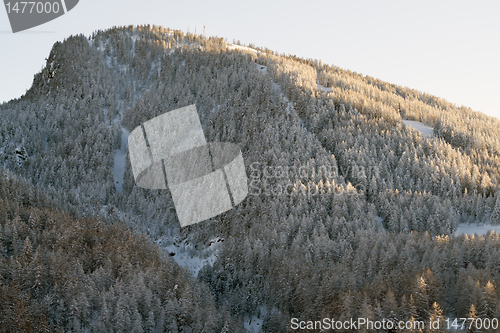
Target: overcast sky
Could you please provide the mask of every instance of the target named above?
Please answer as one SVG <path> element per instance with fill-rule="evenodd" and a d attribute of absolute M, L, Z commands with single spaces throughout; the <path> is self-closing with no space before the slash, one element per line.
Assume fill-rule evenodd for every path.
<path fill-rule="evenodd" d="M 54 42 L 62 40 L 72 34 L 91 35 L 92 31 L 123 25 L 154 24 L 186 31 L 201 33 L 206 25 L 206 34 L 238 40 L 243 44 L 253 43 L 279 52 L 315 59 L 347 69 L 438 96 L 458 105 L 464 105 L 493 116 L 500 117 L 500 1 L 304 1 L 196 1 L 80 0 L 77 6 L 65 15 L 45 24 L 13 35 L 5 9 L 0 11 L 0 102 L 19 97 L 30 87 L 34 74 L 42 68 Z"/>

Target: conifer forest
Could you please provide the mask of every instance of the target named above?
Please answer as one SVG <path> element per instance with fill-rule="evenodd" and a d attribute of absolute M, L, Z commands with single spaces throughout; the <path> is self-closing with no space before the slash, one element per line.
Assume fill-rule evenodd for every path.
<path fill-rule="evenodd" d="M 279 53 L 253 45 L 243 46 L 218 38 L 147 25 L 98 30 L 90 36 L 75 35 L 54 44 L 42 70 L 35 74 L 31 88 L 22 97 L 0 104 L 0 332 L 297 332 L 294 323 L 333 318 L 340 321 L 361 318 L 376 321 L 425 322 L 425 328 L 385 329 L 358 328 L 360 332 L 497 332 L 500 318 L 500 235 L 493 231 L 481 234 L 457 232 L 466 226 L 500 226 L 500 121 L 428 94 L 314 60 Z M 235 143 L 241 149 L 248 180 L 248 196 L 233 209 L 208 220 L 181 228 L 169 190 L 151 190 L 136 186 L 127 149 L 127 135 L 135 128 L 160 114 L 195 103 L 207 141 Z M 483 326 L 431 328 L 429 321 L 476 318 Z M 427 136 L 407 122 L 413 121 L 430 130 Z M 318 327 L 308 327 L 308 332 L 321 332 Z"/>

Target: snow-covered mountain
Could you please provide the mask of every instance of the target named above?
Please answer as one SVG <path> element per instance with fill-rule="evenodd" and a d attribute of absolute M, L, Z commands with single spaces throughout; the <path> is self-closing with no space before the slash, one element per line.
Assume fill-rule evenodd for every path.
<path fill-rule="evenodd" d="M 92 279 L 106 263 L 96 259 L 84 264 L 80 278 L 94 281 L 94 289 L 81 288 L 78 297 L 55 292 L 55 284 L 69 283 L 68 278 L 52 275 L 50 253 L 42 256 L 37 267 L 46 267 L 40 290 L 19 282 L 23 303 L 34 304 L 44 298 L 57 299 L 47 308 L 37 307 L 38 314 L 24 313 L 25 318 L 41 315 L 52 330 L 107 330 L 120 319 L 124 330 L 180 331 L 243 331 L 245 327 L 270 332 L 286 331 L 292 317 L 308 320 L 360 317 L 426 320 L 443 310 L 446 316 L 465 317 L 474 304 L 478 316 L 492 317 L 500 313 L 498 260 L 500 248 L 496 233 L 479 237 L 453 236 L 458 225 L 472 223 L 494 225 L 500 224 L 500 200 L 497 192 L 500 179 L 500 127 L 497 120 L 433 96 L 313 60 L 281 55 L 267 49 L 230 44 L 222 39 L 189 34 L 153 26 L 139 26 L 98 31 L 91 36 L 74 36 L 54 45 L 45 67 L 35 75 L 32 87 L 23 97 L 0 105 L 0 165 L 4 172 L 29 182 L 28 188 L 43 193 L 63 220 L 83 219 L 81 228 L 92 228 L 90 222 L 98 218 L 112 236 L 157 256 L 152 267 L 179 268 L 169 258 L 191 271 L 171 274 L 171 289 L 156 284 L 140 261 L 110 271 L 107 284 Z M 129 131 L 162 113 L 195 103 L 207 141 L 233 142 L 241 148 L 245 162 L 250 193 L 236 208 L 212 219 L 180 229 L 169 190 L 145 190 L 134 185 L 126 146 Z M 32 253 L 44 228 L 29 229 L 29 214 L 6 210 L 0 215 L 4 262 L 11 265 L 31 246 Z M 39 203 L 13 195 L 9 198 L 26 209 Z M 2 272 L 1 287 L 16 281 L 10 272 Z M 140 273 L 121 281 L 119 271 L 137 269 Z M 89 235 L 93 255 L 101 251 Z M 19 320 L 9 318 L 9 327 L 20 327 Z M 31 269 L 31 256 L 19 265 Z M 55 234 L 65 239 L 63 226 Z M 120 239 L 126 228 L 134 233 Z M 111 227 L 119 220 L 124 230 Z M 77 252 L 71 254 L 76 260 L 84 261 Z M 126 306 L 125 295 L 136 305 Z M 208 289 L 212 295 L 200 297 Z"/>

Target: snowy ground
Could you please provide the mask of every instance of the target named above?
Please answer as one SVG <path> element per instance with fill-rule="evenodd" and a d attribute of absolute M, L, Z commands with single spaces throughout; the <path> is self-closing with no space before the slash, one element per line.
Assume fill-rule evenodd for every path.
<path fill-rule="evenodd" d="M 258 51 L 255 50 L 251 48 L 235 44 L 231 43 L 226 43 L 228 48 L 231 49 L 235 49 L 243 51 L 247 51 L 255 54 L 258 55 Z"/>
<path fill-rule="evenodd" d="M 422 134 L 424 138 L 428 136 L 433 136 L 433 128 L 429 127 L 420 122 L 407 120 L 403 120 L 403 122 L 406 126 L 410 127 L 415 130 L 416 130 Z"/>
<path fill-rule="evenodd" d="M 251 317 L 245 316 L 244 319 L 244 328 L 249 331 L 252 332 L 258 332 L 262 327 L 263 320 L 262 317 L 264 317 L 266 313 L 265 309 L 262 307 L 260 307 L 260 316 L 255 315 L 250 318 Z"/>
<path fill-rule="evenodd" d="M 258 331 L 262 328 L 262 324 L 263 320 L 255 316 L 254 316 L 251 318 L 245 317 L 244 324 L 245 329 L 251 332 L 260 332 Z"/>
<path fill-rule="evenodd" d="M 126 129 L 122 127 L 121 144 L 120 149 L 115 150 L 114 154 L 113 175 L 115 185 L 117 192 L 121 192 L 123 189 L 123 183 L 125 168 L 126 157 L 128 148 L 128 139 L 129 133 Z"/>
<path fill-rule="evenodd" d="M 168 240 L 165 238 L 160 238 L 157 242 L 160 246 L 169 252 L 176 263 L 192 272 L 194 277 L 196 277 L 201 269 L 206 265 L 213 265 L 217 258 L 217 254 L 221 247 L 224 240 L 220 238 L 215 238 L 209 241 L 206 248 L 202 250 L 194 249 L 192 244 L 185 241 L 178 243 L 175 242 L 167 245 Z"/>
<path fill-rule="evenodd" d="M 455 232 L 455 235 L 460 235 L 464 234 L 471 235 L 477 234 L 478 235 L 485 235 L 490 231 L 492 230 L 500 234 L 500 225 L 494 225 L 496 226 L 488 225 L 464 224 L 459 224 L 459 225 Z"/>
<path fill-rule="evenodd" d="M 318 90 L 322 90 L 325 94 L 327 94 L 332 91 L 332 88 L 325 87 L 319 84 L 317 84 L 317 88 Z"/>
<path fill-rule="evenodd" d="M 258 71 L 262 73 L 263 74 L 267 74 L 267 66 L 265 66 L 261 65 L 257 63 L 255 64 L 257 67 Z"/>

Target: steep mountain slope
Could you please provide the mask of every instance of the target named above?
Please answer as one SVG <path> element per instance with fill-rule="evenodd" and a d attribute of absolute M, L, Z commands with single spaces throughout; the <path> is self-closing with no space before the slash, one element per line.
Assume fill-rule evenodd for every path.
<path fill-rule="evenodd" d="M 96 219 L 77 219 L 54 209 L 55 205 L 41 193 L 34 190 L 26 183 L 0 172 L 0 330 L 4 332 L 43 332 L 74 331 L 113 332 L 170 331 L 192 329 L 196 331 L 219 332 L 225 327 L 237 332 L 241 325 L 224 310 L 216 310 L 214 302 L 206 287 L 193 279 L 188 272 L 178 267 L 171 258 L 166 258 L 160 249 L 145 236 L 135 235 L 119 223 L 107 225 Z"/>
<path fill-rule="evenodd" d="M 30 179 L 38 189 L 42 189 L 70 215 L 98 217 L 109 224 L 119 219 L 134 232 L 145 233 L 166 248 L 187 243 L 192 257 L 208 251 L 211 238 L 223 239 L 214 264 L 203 267 L 197 278 L 209 285 L 218 307 L 227 307 L 232 315 L 244 317 L 265 313 L 263 331 L 285 331 L 291 317 L 317 319 L 324 317 L 366 317 L 427 320 L 432 313 L 434 301 L 450 316 L 466 316 L 473 303 L 484 317 L 500 313 L 498 261 L 500 257 L 498 238 L 494 233 L 485 237 L 452 236 L 458 224 L 472 222 L 500 224 L 500 200 L 497 193 L 500 177 L 500 128 L 498 121 L 431 96 L 310 60 L 276 54 L 266 49 L 234 47 L 217 38 L 208 38 L 150 26 L 116 28 L 97 32 L 92 37 L 74 36 L 54 45 L 45 68 L 35 76 L 32 88 L 22 98 L 1 105 L 0 156 L 2 167 Z M 226 141 L 238 144 L 243 151 L 251 194 L 233 210 L 205 222 L 180 229 L 169 191 L 135 188 L 127 157 L 122 187 L 114 175 L 116 151 L 121 147 L 122 136 L 143 122 L 165 112 L 194 103 L 197 107 L 207 141 Z M 434 128 L 434 137 L 423 137 L 403 124 L 402 119 L 419 121 Z"/>

